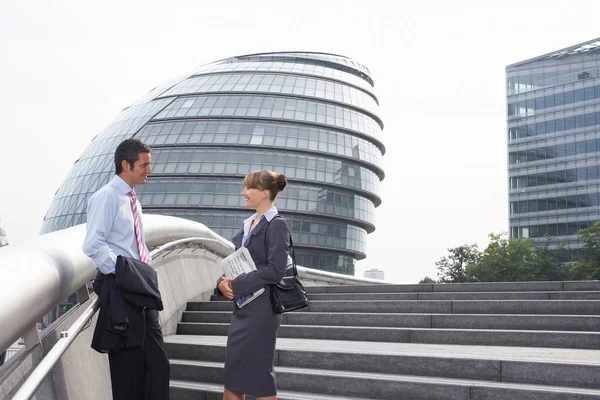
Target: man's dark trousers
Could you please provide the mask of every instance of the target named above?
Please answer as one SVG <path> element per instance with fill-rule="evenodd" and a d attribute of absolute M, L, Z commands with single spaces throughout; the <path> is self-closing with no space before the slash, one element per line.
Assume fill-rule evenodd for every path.
<path fill-rule="evenodd" d="M 159 322 L 159 314 L 157 310 L 146 309 L 146 326 L 144 343 L 143 347 L 122 348 L 108 351 L 113 395 L 113 400 L 169 400 L 169 392 L 170 364 L 165 349 Z"/>

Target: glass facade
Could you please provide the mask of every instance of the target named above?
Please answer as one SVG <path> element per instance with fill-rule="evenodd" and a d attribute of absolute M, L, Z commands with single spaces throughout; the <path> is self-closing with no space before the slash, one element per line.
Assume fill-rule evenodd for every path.
<path fill-rule="evenodd" d="M 253 212 L 245 208 L 240 195 L 243 177 L 250 171 L 264 168 L 283 173 L 288 177 L 289 185 L 278 197 L 277 207 L 288 222 L 294 239 L 297 264 L 312 268 L 353 275 L 355 261 L 366 256 L 366 235 L 374 231 L 374 209 L 381 204 L 379 185 L 384 176 L 381 164 L 385 148 L 381 139 L 383 123 L 378 114 L 378 103 L 369 69 L 343 55 L 283 52 L 246 55 L 218 61 L 198 68 L 192 74 L 154 89 L 125 110 L 103 131 L 89 145 L 59 188 L 44 220 L 42 234 L 86 222 L 85 210 L 88 197 L 110 180 L 114 174 L 113 156 L 116 145 L 126 138 L 136 137 L 153 147 L 153 171 L 146 184 L 135 188 L 146 213 L 176 216 L 201 222 L 228 240 L 242 227 L 242 221 Z"/>
<path fill-rule="evenodd" d="M 509 198 L 509 220 L 511 237 L 546 241 L 547 236 L 551 237 L 550 246 L 555 247 L 562 244 L 569 249 L 578 249 L 581 245 L 577 240 L 577 230 L 590 226 L 600 219 L 600 38 L 508 66 L 507 71 L 507 95 Z M 576 250 L 564 255 L 563 261 L 572 261 L 576 255 Z"/>

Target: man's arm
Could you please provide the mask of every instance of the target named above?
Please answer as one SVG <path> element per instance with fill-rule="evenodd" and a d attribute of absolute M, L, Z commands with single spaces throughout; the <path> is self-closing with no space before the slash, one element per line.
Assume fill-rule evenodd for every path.
<path fill-rule="evenodd" d="M 116 254 L 111 250 L 106 241 L 106 237 L 111 231 L 114 219 L 114 214 L 118 209 L 118 202 L 115 202 L 116 199 L 107 192 L 102 192 L 92 196 L 88 202 L 87 215 L 86 233 L 82 249 L 85 254 L 91 258 L 98 269 L 105 274 L 114 274 L 117 258 Z"/>

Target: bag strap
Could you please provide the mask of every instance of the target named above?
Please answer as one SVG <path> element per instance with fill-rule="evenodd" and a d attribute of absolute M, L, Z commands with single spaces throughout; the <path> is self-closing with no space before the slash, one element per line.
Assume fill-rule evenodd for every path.
<path fill-rule="evenodd" d="M 293 242 L 291 233 L 290 231 L 289 236 L 291 253 L 290 255 L 292 259 L 292 264 L 293 276 L 297 277 L 298 275 L 296 265 L 296 261 Z M 268 259 L 268 246 L 267 242 L 268 230 L 273 219 L 278 218 L 284 219 L 278 214 L 274 216 L 272 220 L 268 222 L 265 233 L 265 253 Z M 287 258 L 286 260 L 286 275 L 287 273 Z"/>

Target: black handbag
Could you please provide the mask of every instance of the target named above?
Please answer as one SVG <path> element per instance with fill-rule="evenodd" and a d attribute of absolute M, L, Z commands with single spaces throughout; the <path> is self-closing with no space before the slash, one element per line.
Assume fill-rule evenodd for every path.
<path fill-rule="evenodd" d="M 271 299 L 274 313 L 279 314 L 307 307 L 309 304 L 306 294 L 306 290 L 298 278 L 293 244 L 290 232 L 290 245 L 292 252 L 291 256 L 293 265 L 292 269 L 293 275 L 288 275 L 286 270 L 286 274 L 279 283 L 271 286 Z M 265 232 L 265 246 L 266 254 L 268 254 L 268 250 L 266 241 L 268 229 L 267 226 L 267 232 Z"/>

